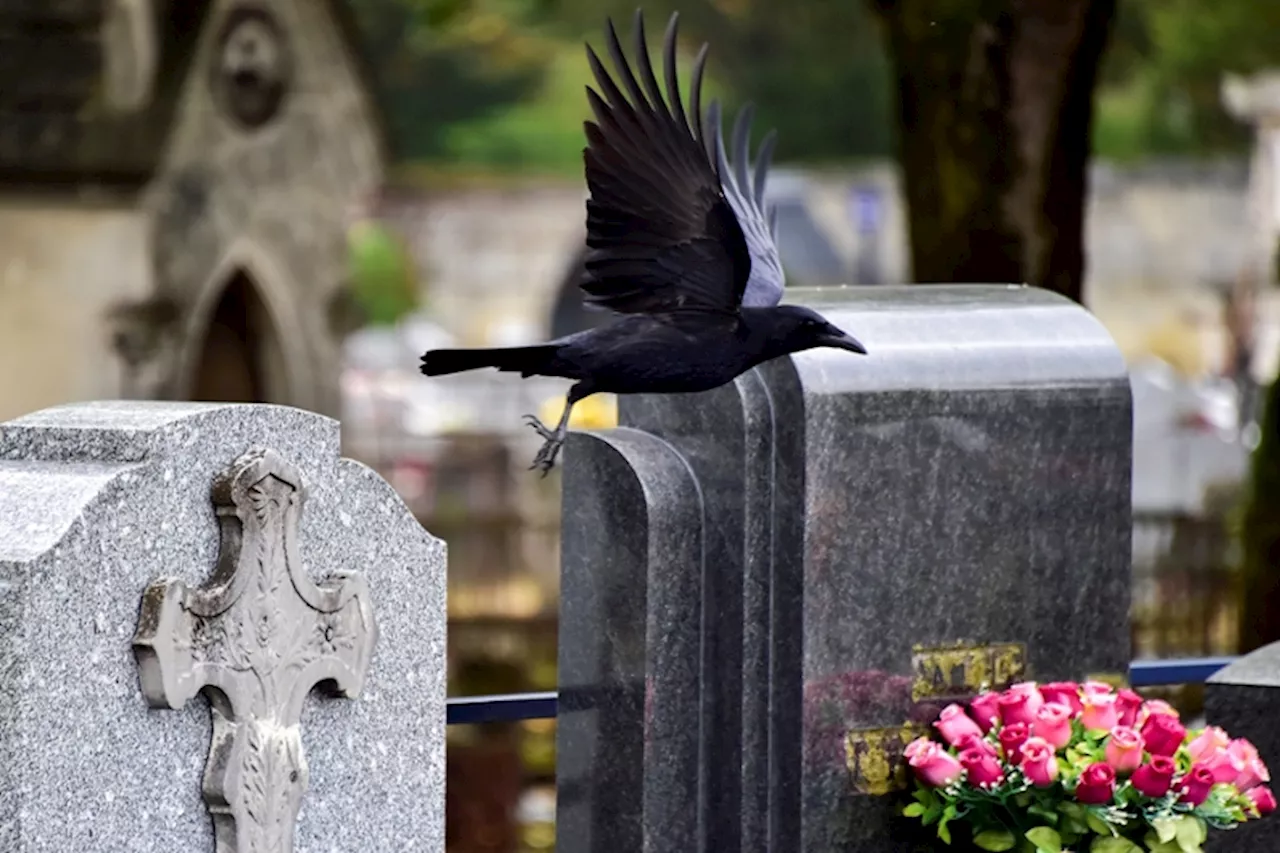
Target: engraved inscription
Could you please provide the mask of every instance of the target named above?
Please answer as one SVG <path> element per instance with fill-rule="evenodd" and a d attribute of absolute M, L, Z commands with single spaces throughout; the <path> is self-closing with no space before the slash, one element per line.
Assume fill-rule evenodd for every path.
<path fill-rule="evenodd" d="M 905 723 L 899 726 L 880 728 L 854 729 L 846 737 L 847 766 L 855 794 L 879 796 L 907 788 L 907 763 L 902 754 L 907 744 L 916 738 L 928 734 L 928 727 L 920 724 Z"/>
<path fill-rule="evenodd" d="M 949 646 L 928 647 L 919 645 L 913 646 L 912 667 L 915 678 L 912 694 L 913 702 L 928 698 L 967 698 L 985 690 L 999 690 L 1025 678 L 1026 646 L 1020 642 L 988 645 L 976 645 L 960 642 Z"/>
<path fill-rule="evenodd" d="M 220 559 L 206 584 L 194 590 L 178 579 L 158 578 L 144 593 L 134 646 L 143 694 L 151 707 L 179 709 L 199 691 L 209 698 L 214 725 L 203 785 L 204 798 L 214 822 L 216 853 L 292 853 L 295 822 L 309 778 L 300 731 L 300 716 L 305 697 L 318 685 L 349 699 L 361 691 L 377 636 L 368 587 L 362 575 L 340 571 L 316 585 L 301 564 L 297 533 L 306 490 L 299 470 L 271 450 L 255 450 L 241 457 L 214 483 L 213 498 L 221 531 Z"/>

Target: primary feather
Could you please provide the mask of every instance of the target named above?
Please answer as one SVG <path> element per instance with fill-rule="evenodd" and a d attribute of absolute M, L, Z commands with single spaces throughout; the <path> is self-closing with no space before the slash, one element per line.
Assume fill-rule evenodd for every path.
<path fill-rule="evenodd" d="M 705 45 L 695 63 L 690 99 L 694 120 L 692 125 L 680 99 L 676 55 L 678 15 L 671 15 L 664 42 L 665 97 L 660 89 L 648 53 L 641 12 L 636 11 L 633 67 L 624 53 L 611 20 L 606 24 L 606 43 L 620 86 L 589 45 L 586 53 L 600 92 L 587 86 L 587 96 L 596 120 L 584 123 L 588 144 L 583 155 L 588 186 L 586 274 L 582 286 L 588 303 L 623 313 L 662 313 L 687 309 L 735 312 L 741 305 L 754 266 L 751 244 L 733 200 L 722 181 L 729 170 L 720 167 L 712 153 L 720 132 L 717 123 L 710 141 L 702 133 L 701 86 L 707 51 Z"/>
<path fill-rule="evenodd" d="M 753 171 L 750 163 L 749 142 L 753 108 L 749 103 L 741 108 L 734 123 L 733 138 L 733 165 L 727 159 L 723 137 L 719 103 L 713 101 L 708 110 L 708 123 L 714 131 L 708 145 L 715 150 L 708 155 L 714 156 L 724 192 L 743 230 L 751 261 L 750 274 L 742 301 L 745 307 L 771 307 L 780 303 L 785 288 L 785 279 L 776 243 L 777 226 L 776 209 L 766 212 L 764 198 L 767 175 L 777 138 L 776 131 L 770 131 L 762 141 Z"/>

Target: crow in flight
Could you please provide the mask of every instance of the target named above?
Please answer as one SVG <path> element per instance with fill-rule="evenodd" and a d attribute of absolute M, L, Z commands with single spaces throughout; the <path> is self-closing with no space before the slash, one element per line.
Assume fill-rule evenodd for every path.
<path fill-rule="evenodd" d="M 676 74 L 677 15 L 672 15 L 666 32 L 664 58 L 665 100 L 649 60 L 641 11 L 635 14 L 635 74 L 625 57 L 611 20 L 606 24 L 606 42 L 625 95 L 588 44 L 586 53 L 602 95 L 588 86 L 586 93 L 596 121 L 586 121 L 585 173 L 591 198 L 586 202 L 588 255 L 582 288 L 588 305 L 620 314 L 616 322 L 532 346 L 483 349 L 437 349 L 422 355 L 421 372 L 433 376 L 483 368 L 573 380 L 559 424 L 551 430 L 530 414 L 524 419 L 545 441 L 531 467 L 549 472 L 566 437 L 570 413 L 575 403 L 597 392 L 620 394 L 699 392 L 722 386 L 757 365 L 783 355 L 817 347 L 834 347 L 865 355 L 860 342 L 806 307 L 779 305 L 785 281 L 775 241 L 776 211 L 765 217 L 762 193 L 776 136 L 771 132 L 762 144 L 753 176 L 748 171 L 751 107 L 739 112 L 733 132 L 734 166 L 727 164 L 718 103 L 711 102 L 704 129 L 700 106 L 701 84 L 708 48 L 704 44 L 696 59 L 690 95 L 691 124 L 682 104 Z"/>

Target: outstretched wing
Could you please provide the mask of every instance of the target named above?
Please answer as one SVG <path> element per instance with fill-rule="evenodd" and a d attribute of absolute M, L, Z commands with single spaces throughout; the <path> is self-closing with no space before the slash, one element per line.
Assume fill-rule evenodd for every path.
<path fill-rule="evenodd" d="M 708 155 L 715 160 L 725 196 L 729 202 L 744 233 L 751 261 L 750 274 L 742 301 L 746 307 L 771 307 L 780 303 L 785 285 L 785 278 L 776 244 L 777 224 L 777 209 L 766 211 L 764 201 L 765 184 L 777 138 L 776 131 L 770 131 L 762 141 L 752 173 L 749 148 L 750 127 L 754 111 L 751 103 L 742 107 L 735 120 L 733 132 L 733 165 L 727 161 L 721 123 L 720 104 L 714 100 L 708 108 L 707 122 L 710 126 L 710 135 L 707 139 Z"/>
<path fill-rule="evenodd" d="M 702 49 L 695 64 L 691 92 L 691 111 L 697 128 L 691 127 L 680 97 L 676 76 L 677 14 L 672 16 L 666 32 L 664 66 L 667 97 L 664 101 L 649 59 L 640 10 L 635 14 L 635 61 L 639 82 L 621 48 L 611 21 L 606 26 L 607 45 L 626 95 L 613 80 L 589 45 L 586 53 L 602 95 L 587 86 L 587 95 L 596 120 L 584 123 L 588 142 L 584 155 L 588 187 L 586 275 L 582 284 L 587 302 L 623 313 L 656 313 L 695 308 L 736 312 L 750 275 L 750 255 L 739 221 L 724 195 L 714 162 L 709 156 L 701 129 L 699 100 L 707 47 Z"/>

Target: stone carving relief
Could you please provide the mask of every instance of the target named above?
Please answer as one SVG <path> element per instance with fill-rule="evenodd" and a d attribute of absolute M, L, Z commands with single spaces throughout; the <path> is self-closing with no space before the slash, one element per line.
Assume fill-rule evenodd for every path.
<path fill-rule="evenodd" d="M 214 822 L 215 853 L 293 853 L 295 822 L 309 778 L 300 732 L 300 716 L 305 698 L 317 684 L 350 699 L 361 691 L 377 636 L 368 587 L 362 575 L 343 571 L 316 585 L 301 564 L 298 536 L 306 490 L 299 470 L 272 450 L 254 450 L 241 457 L 214 483 L 213 498 L 222 536 L 218 562 L 206 585 L 194 590 L 178 579 L 160 578 L 144 592 L 134 645 L 143 694 L 152 707 L 178 709 L 202 690 L 210 700 L 214 730 L 203 782 L 203 795 Z"/>
<path fill-rule="evenodd" d="M 277 116 L 286 96 L 292 73 L 292 58 L 284 31 L 270 14 L 262 8 L 245 5 L 233 8 L 228 14 L 219 31 L 211 69 L 211 84 L 215 101 L 221 109 L 239 125 L 249 130 L 261 127 Z"/>

